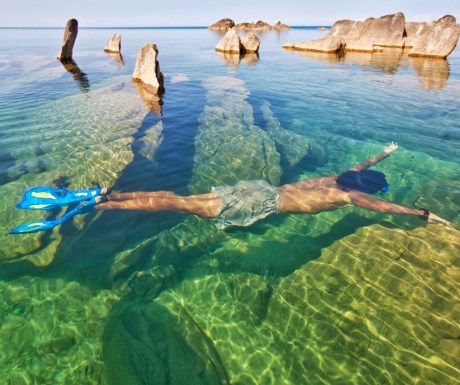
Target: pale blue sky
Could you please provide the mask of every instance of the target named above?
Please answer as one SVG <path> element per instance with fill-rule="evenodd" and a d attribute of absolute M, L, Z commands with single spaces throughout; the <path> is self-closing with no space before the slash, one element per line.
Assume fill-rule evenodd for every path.
<path fill-rule="evenodd" d="M 272 24 L 279 20 L 290 25 L 331 25 L 335 20 L 347 18 L 358 20 L 402 11 L 408 21 L 425 21 L 434 20 L 446 14 L 451 14 L 460 19 L 460 0 L 319 0 L 315 1 L 303 0 L 235 0 L 230 1 L 208 0 L 133 0 L 129 1 L 109 0 L 79 0 L 74 2 L 50 0 L 1 0 L 0 26 L 28 27 L 39 26 L 63 27 L 69 18 L 76 18 L 79 22 L 80 27 L 109 26 L 207 26 L 224 17 L 232 18 L 236 22 L 264 20 Z"/>

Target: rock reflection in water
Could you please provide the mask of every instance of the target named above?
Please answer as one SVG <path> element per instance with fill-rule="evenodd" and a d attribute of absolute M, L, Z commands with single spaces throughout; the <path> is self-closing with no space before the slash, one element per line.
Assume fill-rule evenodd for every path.
<path fill-rule="evenodd" d="M 236 54 L 225 52 L 216 51 L 217 55 L 223 60 L 224 60 L 231 69 L 236 69 L 239 65 L 241 61 L 241 57 L 240 54 Z"/>
<path fill-rule="evenodd" d="M 144 102 L 146 107 L 148 111 L 153 113 L 157 116 L 160 117 L 162 113 L 162 100 L 160 96 L 150 87 L 140 82 L 134 82 L 139 94 Z"/>
<path fill-rule="evenodd" d="M 125 63 L 122 54 L 117 52 L 111 52 L 105 51 L 106 54 L 116 63 L 119 68 L 121 68 L 125 67 Z"/>
<path fill-rule="evenodd" d="M 71 60 L 61 60 L 62 65 L 63 65 L 66 70 L 67 71 L 71 73 L 74 79 L 78 84 L 82 92 L 88 92 L 90 88 L 89 79 L 88 81 L 87 74 L 82 71 L 76 63 L 75 61 Z"/>
<path fill-rule="evenodd" d="M 410 64 L 413 69 L 417 74 L 419 76 L 420 82 L 423 88 L 444 88 L 448 81 L 450 74 L 450 68 L 449 63 L 446 59 L 432 58 L 410 57 L 409 60 Z"/>
<path fill-rule="evenodd" d="M 398 49 L 385 48 L 382 52 L 376 52 L 370 53 L 349 51 L 343 54 L 335 53 L 326 53 L 307 51 L 294 51 L 298 54 L 309 59 L 313 59 L 331 65 L 346 64 L 364 67 L 371 67 L 388 74 L 394 75 L 400 68 L 411 68 L 415 71 L 419 78 L 423 88 L 445 88 L 450 75 L 449 63 L 446 59 L 409 57 L 406 51 Z"/>
<path fill-rule="evenodd" d="M 243 55 L 242 56 L 242 60 L 248 64 L 249 65 L 255 65 L 259 60 L 259 54 L 257 53 L 247 53 Z"/>
<path fill-rule="evenodd" d="M 243 61 L 248 65 L 255 65 L 259 60 L 259 54 L 257 53 L 247 53 L 242 55 L 233 53 L 223 52 L 216 51 L 216 52 L 221 59 L 224 60 L 231 69 L 235 69 L 240 65 L 241 61 Z"/>

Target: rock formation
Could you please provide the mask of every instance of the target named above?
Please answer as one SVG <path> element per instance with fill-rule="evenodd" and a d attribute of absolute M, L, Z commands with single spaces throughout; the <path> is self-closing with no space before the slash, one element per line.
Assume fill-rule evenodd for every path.
<path fill-rule="evenodd" d="M 331 35 L 328 35 L 320 39 L 313 40 L 305 42 L 301 42 L 296 44 L 290 42 L 283 45 L 283 48 L 310 51 L 323 52 L 328 53 L 332 53 L 341 51 L 345 49 L 345 39 Z"/>
<path fill-rule="evenodd" d="M 133 80 L 142 84 L 148 88 L 151 93 L 158 94 L 164 93 L 164 76 L 160 71 L 160 67 L 157 59 L 158 51 L 156 44 L 147 44 L 140 48 L 133 74 Z"/>
<path fill-rule="evenodd" d="M 241 50 L 241 41 L 239 36 L 236 31 L 232 28 L 227 31 L 227 32 L 223 37 L 218 43 L 215 49 L 216 51 L 223 52 L 240 54 Z"/>
<path fill-rule="evenodd" d="M 242 51 L 245 53 L 254 53 L 258 52 L 260 44 L 260 40 L 255 33 L 251 32 L 248 32 L 244 37 L 242 41 L 241 40 Z"/>
<path fill-rule="evenodd" d="M 273 26 L 263 21 L 258 21 L 255 23 L 244 22 L 242 23 L 236 24 L 234 28 L 238 30 L 257 30 L 261 31 L 276 30 L 288 30 L 291 28 L 287 25 L 283 24 L 279 21 Z"/>
<path fill-rule="evenodd" d="M 275 25 L 271 25 L 263 21 L 258 21 L 254 23 L 247 22 L 243 22 L 235 25 L 234 20 L 227 18 L 219 21 L 207 28 L 211 30 L 215 30 L 224 31 L 233 28 L 237 30 L 259 30 L 263 31 L 272 30 L 287 30 L 291 29 L 291 27 L 278 21 Z"/>
<path fill-rule="evenodd" d="M 258 52 L 260 45 L 260 40 L 257 35 L 250 31 L 246 34 L 242 41 L 237 32 L 231 27 L 223 37 L 218 43 L 215 48 L 216 51 L 235 56 L 235 54 L 242 55 L 249 53 L 253 54 Z"/>
<path fill-rule="evenodd" d="M 225 18 L 208 27 L 209 30 L 215 30 L 224 31 L 229 29 L 235 26 L 235 24 L 233 20 L 228 18 Z"/>
<path fill-rule="evenodd" d="M 62 45 L 61 50 L 62 51 L 58 54 L 57 59 L 63 61 L 72 60 L 73 50 L 74 45 L 78 32 L 78 21 L 75 19 L 71 19 L 67 22 Z"/>
<path fill-rule="evenodd" d="M 109 40 L 105 46 L 103 50 L 107 52 L 120 53 L 121 45 L 121 36 L 116 34 L 114 34 Z"/>
<path fill-rule="evenodd" d="M 429 57 L 446 58 L 456 47 L 459 37 L 459 29 L 456 23 L 455 17 L 447 15 L 435 22 L 427 23 L 406 23 L 407 41 L 406 46 L 413 46 L 408 56 L 418 56 Z"/>
<path fill-rule="evenodd" d="M 291 28 L 291 27 L 278 21 L 274 26 L 273 29 L 278 30 L 290 30 Z"/>
<path fill-rule="evenodd" d="M 413 47 L 410 56 L 420 56 L 446 58 L 456 46 L 459 36 L 459 29 L 453 16 L 447 15 L 435 22 L 429 23 L 406 23 L 404 14 L 400 12 L 392 15 L 388 15 L 378 18 L 369 18 L 364 21 L 340 20 L 335 23 L 331 31 L 322 38 L 310 41 L 302 42 L 296 44 L 288 43 L 282 47 L 299 50 L 326 52 L 350 51 L 371 52 L 382 50 L 382 47 L 391 47 L 396 48 Z"/>

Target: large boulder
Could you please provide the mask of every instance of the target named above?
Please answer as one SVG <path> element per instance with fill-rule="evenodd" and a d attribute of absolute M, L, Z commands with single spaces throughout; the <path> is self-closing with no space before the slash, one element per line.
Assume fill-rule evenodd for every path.
<path fill-rule="evenodd" d="M 369 18 L 364 21 L 344 20 L 337 21 L 330 32 L 320 39 L 299 43 L 290 48 L 302 50 L 325 52 L 335 52 L 344 49 L 352 51 L 372 52 L 376 50 L 376 46 L 383 47 L 404 47 L 405 19 L 404 15 L 400 12 L 392 15 L 388 15 L 378 18 Z"/>
<path fill-rule="evenodd" d="M 340 20 L 334 23 L 332 30 L 320 39 L 298 43 L 287 43 L 282 47 L 300 50 L 324 52 L 334 52 L 343 49 L 347 51 L 373 52 L 381 50 L 383 46 L 396 48 L 413 47 L 410 56 L 417 56 L 445 58 L 455 49 L 459 38 L 459 31 L 455 17 L 447 15 L 435 22 L 427 23 L 405 22 L 404 13 L 398 13 L 377 18 L 369 18 L 364 21 Z"/>
<path fill-rule="evenodd" d="M 386 47 L 404 47 L 405 16 L 400 12 L 392 15 L 388 15 L 378 18 L 367 18 L 364 22 L 346 21 L 338 21 L 333 27 L 330 35 L 343 38 L 346 44 L 346 49 L 352 51 L 356 51 L 373 52 L 375 46 Z"/>
<path fill-rule="evenodd" d="M 412 48 L 420 38 L 426 36 L 426 35 L 432 26 L 433 23 L 423 22 L 406 22 L 405 29 L 405 48 Z"/>
<path fill-rule="evenodd" d="M 235 24 L 233 20 L 228 18 L 223 18 L 225 19 L 222 19 L 212 25 L 207 28 L 210 30 L 222 30 L 226 31 L 226 30 L 230 29 L 235 26 Z"/>
<path fill-rule="evenodd" d="M 66 26 L 62 45 L 61 50 L 56 59 L 63 61 L 72 60 L 74 43 L 77 37 L 78 31 L 78 21 L 75 19 L 71 19 L 67 22 Z"/>
<path fill-rule="evenodd" d="M 406 27 L 407 37 L 410 43 L 413 47 L 408 56 L 420 56 L 427 57 L 446 58 L 456 47 L 459 37 L 459 29 L 456 23 L 455 17 L 447 15 L 432 23 L 423 23 L 420 25 L 413 24 Z"/>
<path fill-rule="evenodd" d="M 237 33 L 234 29 L 229 29 L 225 35 L 223 37 L 218 43 L 216 46 L 215 50 L 220 52 L 235 53 L 239 54 L 241 51 L 241 41 L 239 36 Z"/>
<path fill-rule="evenodd" d="M 121 36 L 116 34 L 114 34 L 109 40 L 105 46 L 104 49 L 104 51 L 109 52 L 120 53 L 121 45 Z"/>
<path fill-rule="evenodd" d="M 133 74 L 133 80 L 141 83 L 149 89 L 153 94 L 161 94 L 164 90 L 164 77 L 160 70 L 159 63 L 157 59 L 158 55 L 158 50 L 156 44 L 147 44 L 140 48 Z"/>
<path fill-rule="evenodd" d="M 242 49 L 243 52 L 248 53 L 254 53 L 258 52 L 260 44 L 260 40 L 257 35 L 253 32 L 248 32 L 244 37 L 241 43 Z"/>

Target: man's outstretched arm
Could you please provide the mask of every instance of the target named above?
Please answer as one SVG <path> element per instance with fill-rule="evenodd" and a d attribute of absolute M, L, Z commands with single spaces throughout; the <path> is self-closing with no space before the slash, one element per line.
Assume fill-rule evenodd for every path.
<path fill-rule="evenodd" d="M 365 162 L 359 164 L 353 167 L 346 171 L 355 171 L 357 172 L 365 170 L 374 165 L 378 163 L 389 156 L 391 153 L 395 151 L 398 147 L 397 143 L 391 142 L 388 146 L 384 147 L 383 153 L 382 154 L 373 156 L 372 158 Z"/>
<path fill-rule="evenodd" d="M 348 192 L 352 204 L 359 207 L 374 211 L 392 214 L 407 215 L 417 216 L 417 217 L 428 220 L 430 222 L 439 223 L 450 226 L 450 223 L 446 220 L 432 213 L 425 209 L 421 209 L 411 208 L 378 199 L 374 197 L 356 190 L 353 190 Z"/>

